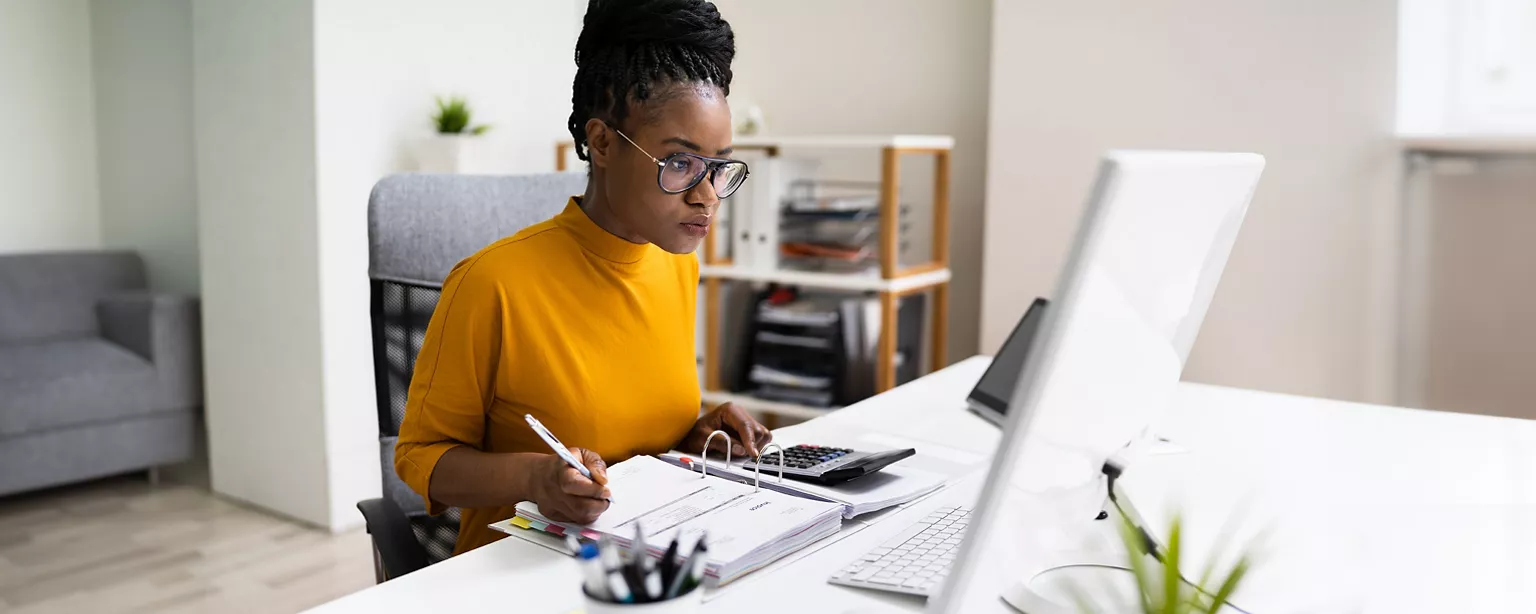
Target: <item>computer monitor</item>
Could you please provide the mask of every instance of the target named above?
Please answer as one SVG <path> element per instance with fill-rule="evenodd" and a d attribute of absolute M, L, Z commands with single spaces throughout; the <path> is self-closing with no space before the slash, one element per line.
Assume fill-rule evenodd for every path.
<path fill-rule="evenodd" d="M 1102 468 L 1111 457 L 1132 458 L 1171 397 L 1219 280 L 1265 163 L 1255 154 L 1120 151 L 1105 155 L 1049 308 L 1025 356 L 1004 423 L 1004 432 L 947 583 L 928 604 L 933 613 L 995 610 L 1000 593 L 1014 594 L 1009 588 L 1051 567 L 1051 554 L 1042 550 L 1094 532 L 1092 518 L 1104 500 Z"/>
<path fill-rule="evenodd" d="M 1019 321 L 973 389 L 967 397 L 967 406 L 985 419 L 999 425 L 1003 422 L 1008 410 L 1008 401 L 1016 388 L 1027 353 L 1041 325 L 1048 302 L 1045 298 L 1037 298 Z"/>

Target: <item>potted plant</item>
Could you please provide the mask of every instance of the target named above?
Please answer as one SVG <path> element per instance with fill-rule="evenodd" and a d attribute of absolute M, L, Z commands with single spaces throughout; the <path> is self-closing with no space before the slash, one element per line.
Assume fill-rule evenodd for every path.
<path fill-rule="evenodd" d="M 1127 553 L 1127 566 L 1132 571 L 1136 595 L 1127 600 L 1125 595 L 1106 595 L 1102 593 L 1115 590 L 1102 586 L 1098 595 L 1088 590 L 1077 589 L 1078 609 L 1085 614 L 1098 614 L 1104 610 L 1100 604 L 1108 602 L 1138 604 L 1137 610 L 1143 614 L 1236 614 L 1242 612 L 1228 601 L 1250 570 L 1252 562 L 1250 554 L 1244 553 L 1225 571 L 1219 571 L 1214 560 L 1206 568 L 1197 582 L 1183 576 L 1179 566 L 1183 545 L 1181 518 L 1175 516 L 1170 525 L 1166 547 L 1158 547 L 1153 539 L 1122 515 L 1119 531 Z M 1159 557 L 1148 556 L 1149 549 L 1158 551 Z"/>
<path fill-rule="evenodd" d="M 473 112 L 463 96 L 451 96 L 445 99 L 439 95 L 436 99 L 436 109 L 431 117 L 436 134 L 421 141 L 416 150 L 418 169 L 424 172 L 454 173 L 469 170 L 473 167 L 472 160 L 475 156 L 480 136 L 489 130 L 491 126 L 484 124 L 472 125 Z"/>

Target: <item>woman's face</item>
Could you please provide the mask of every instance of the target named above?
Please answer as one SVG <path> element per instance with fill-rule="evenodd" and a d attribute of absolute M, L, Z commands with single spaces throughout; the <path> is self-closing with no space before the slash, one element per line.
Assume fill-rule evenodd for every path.
<path fill-rule="evenodd" d="M 723 93 L 715 85 L 683 84 L 656 91 L 644 104 L 631 103 L 625 126 L 617 127 L 635 143 L 629 143 L 609 126 L 603 156 L 606 196 L 624 238 L 634 242 L 648 242 L 674 254 L 691 253 L 700 245 L 715 219 L 720 203 L 709 177 L 681 194 L 665 193 L 658 184 L 658 167 L 652 157 L 663 160 L 675 152 L 687 152 L 714 158 L 729 157 L 732 151 L 732 125 L 730 112 Z"/>

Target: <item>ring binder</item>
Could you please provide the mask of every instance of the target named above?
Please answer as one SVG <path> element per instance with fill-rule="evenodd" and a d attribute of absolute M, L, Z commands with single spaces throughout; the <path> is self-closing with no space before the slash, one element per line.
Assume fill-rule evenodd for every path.
<path fill-rule="evenodd" d="M 761 468 L 761 458 L 771 449 L 778 449 L 779 461 L 778 465 L 779 469 L 778 481 L 782 484 L 784 477 L 784 466 L 785 461 L 783 448 L 778 443 L 770 443 L 762 449 L 755 463 L 756 469 L 754 479 L 754 492 L 760 491 Z"/>
<path fill-rule="evenodd" d="M 707 462 L 709 445 L 712 441 L 714 436 L 721 435 L 725 437 L 726 447 L 725 453 L 727 466 L 729 466 L 729 460 L 731 456 L 731 441 L 729 436 L 724 430 L 715 430 L 708 436 L 704 445 L 701 451 L 701 479 L 707 477 Z"/>

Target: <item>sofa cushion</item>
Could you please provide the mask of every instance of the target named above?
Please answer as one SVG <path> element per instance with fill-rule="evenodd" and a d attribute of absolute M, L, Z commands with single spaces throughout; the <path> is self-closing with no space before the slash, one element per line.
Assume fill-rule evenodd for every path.
<path fill-rule="evenodd" d="M 75 339 L 0 345 L 0 437 L 23 434 L 47 429 L 146 414 L 156 409 L 159 389 L 156 372 L 152 364 L 126 349 L 99 338 Z"/>
<path fill-rule="evenodd" d="M 102 297 L 145 288 L 146 280 L 142 259 L 134 252 L 106 251 L 102 252 L 67 252 L 0 256 L 0 343 L 95 335 L 97 330 L 96 303 Z"/>

